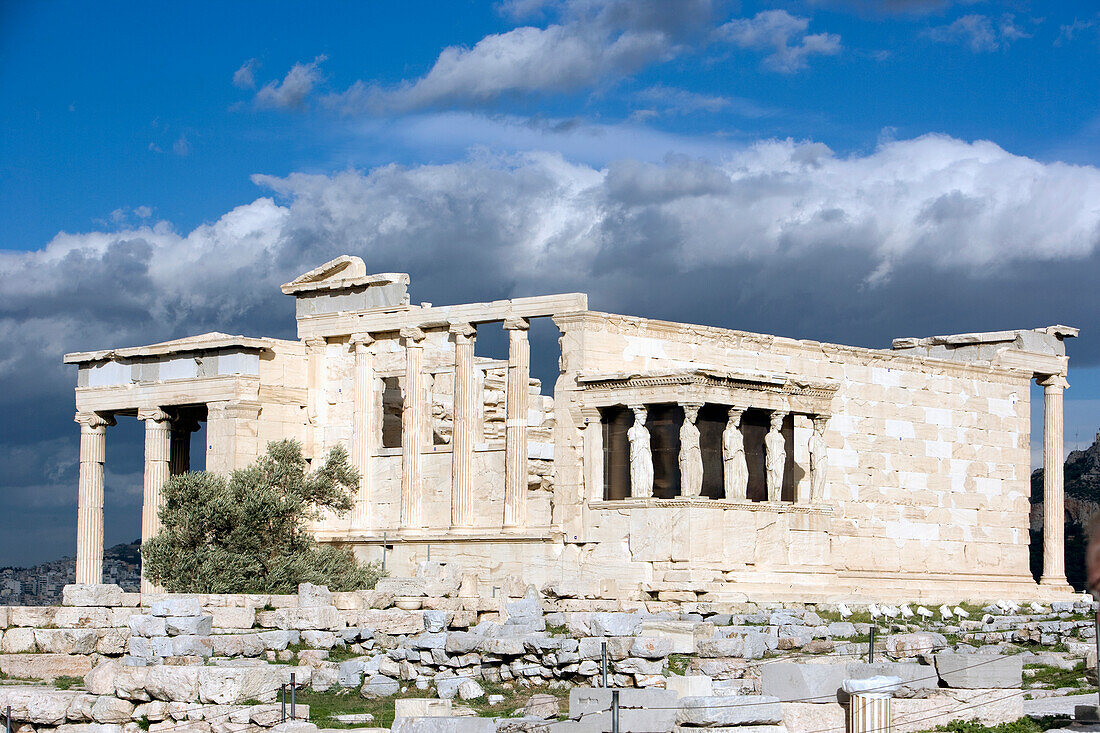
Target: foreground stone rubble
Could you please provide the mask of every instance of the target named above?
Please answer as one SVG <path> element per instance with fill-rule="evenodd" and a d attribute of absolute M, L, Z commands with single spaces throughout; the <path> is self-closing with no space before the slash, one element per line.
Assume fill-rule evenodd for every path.
<path fill-rule="evenodd" d="M 410 589 L 414 580 L 384 579 L 379 590 L 341 594 L 304 584 L 296 596 L 126 594 L 112 587 L 69 586 L 64 599 L 81 605 L 0 609 L 0 671 L 11 678 L 50 680 L 62 677 L 83 677 L 83 690 L 64 690 L 23 683 L 0 686 L 0 712 L 9 705 L 19 732 L 136 733 L 138 721 L 148 721 L 150 731 L 231 732 L 269 728 L 281 722 L 279 691 L 291 682 L 318 692 L 342 690 L 368 698 L 391 697 L 411 689 L 434 692 L 444 703 L 399 718 L 395 728 L 407 733 L 480 733 L 486 726 L 560 733 L 609 733 L 610 690 L 600 689 L 602 652 L 607 645 L 607 686 L 619 689 L 621 731 L 693 733 L 694 729 L 737 728 L 742 732 L 815 730 L 843 720 L 841 684 L 882 674 L 902 681 L 894 709 L 922 725 L 898 730 L 924 730 L 926 716 L 963 711 L 991 723 L 1021 716 L 1023 663 L 1070 667 L 1094 649 L 1092 622 L 1081 617 L 1093 607 L 1080 600 L 1012 613 L 992 604 L 969 619 L 880 619 L 875 663 L 866 662 L 868 624 L 833 620 L 842 614 L 833 606 L 794 607 L 736 604 L 651 613 L 645 610 L 565 611 L 530 587 L 522 598 L 394 597 L 386 588 Z M 570 689 L 569 720 L 559 721 L 556 699 L 532 700 L 522 718 L 484 719 L 450 715 L 452 705 L 485 700 L 485 683 Z M 1069 651 L 1013 653 L 1013 643 Z"/>

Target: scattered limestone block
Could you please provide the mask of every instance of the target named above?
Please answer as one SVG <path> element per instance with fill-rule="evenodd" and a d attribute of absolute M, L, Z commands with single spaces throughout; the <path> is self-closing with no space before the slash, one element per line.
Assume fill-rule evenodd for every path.
<path fill-rule="evenodd" d="M 523 710 L 524 717 L 533 717 L 545 720 L 557 718 L 560 713 L 560 709 L 559 700 L 552 695 L 542 694 L 536 694 L 529 699 Z"/>
<path fill-rule="evenodd" d="M 247 630 L 253 627 L 256 617 L 255 609 L 247 607 L 215 607 L 210 609 L 213 621 L 213 627 L 219 629 L 242 629 Z"/>
<path fill-rule="evenodd" d="M 639 628 L 639 634 L 644 637 L 660 638 L 667 639 L 671 645 L 671 653 L 686 654 L 691 654 L 695 652 L 695 636 L 693 628 L 695 623 L 682 621 L 643 621 Z"/>
<path fill-rule="evenodd" d="M 18 627 L 43 628 L 52 626 L 59 607 L 43 606 L 13 606 L 9 608 L 9 626 Z"/>
<path fill-rule="evenodd" d="M 150 697 L 158 700 L 174 702 L 192 702 L 198 699 L 199 667 L 167 666 L 158 666 L 145 668 L 147 672 L 144 677 L 144 687 Z M 119 684 L 120 675 L 116 680 L 116 686 L 120 697 L 124 697 L 123 692 Z"/>
<path fill-rule="evenodd" d="M 669 675 L 666 679 L 666 689 L 676 692 L 679 697 L 704 697 L 713 695 L 713 681 L 711 677 L 704 675 Z"/>
<path fill-rule="evenodd" d="M 764 635 L 758 632 L 748 632 L 741 634 L 736 634 L 724 639 L 698 640 L 696 644 L 698 656 L 707 658 L 732 657 L 747 659 L 755 659 L 762 658 L 767 649 Z"/>
<path fill-rule="evenodd" d="M 60 607 L 54 617 L 54 625 L 59 628 L 103 628 L 111 625 L 108 609 L 97 607 Z"/>
<path fill-rule="evenodd" d="M 4 606 L 0 606 L 0 629 L 6 629 L 9 625 L 9 612 L 8 607 Z"/>
<path fill-rule="evenodd" d="M 148 614 L 136 614 L 130 616 L 127 620 L 127 625 L 131 634 L 144 637 L 166 636 L 167 632 L 165 618 Z"/>
<path fill-rule="evenodd" d="M 273 701 L 283 682 L 281 671 L 270 666 L 226 668 L 218 667 L 202 667 L 199 672 L 198 695 L 200 702 L 220 704 L 235 704 L 252 699 L 264 702 Z"/>
<path fill-rule="evenodd" d="M 345 627 L 344 620 L 334 606 L 301 608 L 284 608 L 257 613 L 257 622 L 259 626 L 266 628 L 301 630 L 333 630 Z M 347 613 L 362 613 L 360 612 L 343 612 Z"/>
<path fill-rule="evenodd" d="M 250 634 L 221 634 L 210 637 L 213 645 L 213 655 L 228 657 L 258 657 L 265 651 L 265 646 L 260 634 L 248 633 Z"/>
<path fill-rule="evenodd" d="M 392 728 L 392 733 L 496 733 L 496 723 L 492 718 L 469 717 L 421 717 L 419 718 L 405 718 L 396 720 Z"/>
<path fill-rule="evenodd" d="M 671 654 L 673 645 L 671 639 L 659 637 L 652 637 L 640 636 L 635 639 L 631 648 L 631 656 L 649 659 L 663 659 Z"/>
<path fill-rule="evenodd" d="M 898 659 L 915 657 L 924 654 L 929 654 L 938 649 L 942 649 L 947 646 L 946 639 L 938 633 L 922 632 L 904 634 L 894 634 L 886 637 L 886 650 L 889 655 Z"/>
<path fill-rule="evenodd" d="M 111 723 L 120 724 L 130 722 L 134 711 L 134 706 L 131 702 L 111 696 L 99 696 L 92 708 L 91 717 L 97 723 Z"/>
<path fill-rule="evenodd" d="M 152 616 L 166 617 L 202 616 L 202 607 L 198 598 L 186 596 L 164 598 L 153 603 L 150 610 Z"/>
<path fill-rule="evenodd" d="M 397 694 L 400 690 L 400 684 L 394 679 L 385 675 L 373 675 L 365 681 L 360 692 L 361 697 L 366 698 L 376 698 L 389 697 Z"/>
<path fill-rule="evenodd" d="M 17 627 L 8 629 L 0 640 L 0 652 L 8 654 L 35 652 L 36 648 L 34 629 L 28 628 Z"/>
<path fill-rule="evenodd" d="M 50 680 L 63 676 L 82 677 L 92 669 L 90 657 L 82 655 L 58 654 L 1 654 L 0 659 L 0 671 L 11 677 Z"/>
<path fill-rule="evenodd" d="M 710 727 L 742 726 L 760 724 L 777 724 L 783 722 L 782 705 L 777 697 L 760 695 L 746 696 L 693 697 L 683 698 L 680 702 L 680 708 L 677 714 L 677 721 L 679 725 Z"/>
<path fill-rule="evenodd" d="M 309 607 L 320 607 L 333 606 L 333 595 L 326 586 L 316 585 L 309 583 L 300 583 L 298 587 L 298 605 L 300 608 Z"/>
<path fill-rule="evenodd" d="M 127 631 L 123 629 L 113 628 L 99 629 L 99 639 L 96 644 L 95 651 L 100 654 L 114 656 L 118 656 L 124 654 L 129 636 Z"/>
<path fill-rule="evenodd" d="M 961 654 L 950 652 L 942 652 L 934 655 L 936 670 L 941 680 L 947 687 L 968 689 L 1017 688 L 1022 685 L 1022 659 L 1018 656 L 1004 656 Z"/>
<path fill-rule="evenodd" d="M 62 606 L 89 606 L 110 607 L 122 605 L 123 601 L 123 592 L 120 586 L 112 584 L 69 584 L 63 587 L 62 600 Z"/>
<path fill-rule="evenodd" d="M 429 698 L 400 698 L 395 701 L 395 718 L 418 717 L 443 717 L 451 715 L 452 703 L 451 699 Z"/>
<path fill-rule="evenodd" d="M 34 634 L 35 644 L 40 651 L 45 653 L 66 654 L 91 654 L 95 652 L 99 637 L 98 631 L 94 629 L 35 629 Z"/>
<path fill-rule="evenodd" d="M 58 725 L 66 721 L 67 712 L 77 698 L 84 694 L 76 691 L 66 691 L 38 688 L 0 687 L 0 710 L 11 706 L 11 717 L 13 721 L 27 722 L 36 725 Z"/>
<path fill-rule="evenodd" d="M 210 614 L 200 616 L 171 616 L 165 617 L 166 632 L 169 636 L 192 635 L 209 635 L 212 630 L 213 618 Z"/>
<path fill-rule="evenodd" d="M 101 660 L 95 667 L 84 676 L 84 686 L 89 693 L 95 695 L 115 695 L 114 679 L 121 665 L 117 660 Z"/>
<path fill-rule="evenodd" d="M 848 675 L 848 665 L 843 663 L 829 664 L 779 663 L 764 664 L 761 668 L 760 692 L 764 695 L 777 697 L 782 700 L 801 700 L 812 702 L 828 703 L 838 701 L 837 694 Z"/>
<path fill-rule="evenodd" d="M 417 634 L 425 631 L 424 612 L 418 611 L 409 611 L 396 609 L 371 609 L 342 612 L 348 623 L 347 625 L 360 628 L 369 628 L 379 632 L 392 635 L 401 634 Z M 308 628 L 334 628 L 327 626 L 314 626 Z"/>

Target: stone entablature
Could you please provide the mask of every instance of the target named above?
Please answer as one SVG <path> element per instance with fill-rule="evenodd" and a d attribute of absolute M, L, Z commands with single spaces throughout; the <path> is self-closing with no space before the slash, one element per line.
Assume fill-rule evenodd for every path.
<path fill-rule="evenodd" d="M 162 478 L 187 469 L 182 437 L 207 422 L 207 469 L 226 471 L 249 464 L 272 439 L 295 438 L 313 460 L 337 445 L 345 445 L 362 476 L 352 513 L 318 520 L 313 529 L 322 540 L 350 544 L 362 558 L 382 559 L 399 573 L 430 557 L 452 562 L 478 577 L 484 591 L 508 576 L 539 584 L 567 577 L 595 585 L 605 597 L 624 598 L 689 568 L 761 598 L 836 597 L 875 589 L 922 598 L 955 597 L 966 587 L 1036 588 L 1029 574 L 1028 509 L 1030 381 L 1038 378 L 1045 389 L 1047 461 L 1061 455 L 1061 397 L 1068 365 L 1063 340 L 1077 334 L 1068 327 L 898 340 L 891 349 L 867 349 L 589 311 L 583 294 L 549 295 L 453 306 L 410 305 L 407 274 L 369 275 L 360 259 L 345 255 L 282 286 L 297 299 L 298 342 L 211 334 L 152 346 L 68 355 L 80 368 L 76 400 L 82 421 L 80 581 L 93 581 L 101 537 L 104 438 L 115 418 L 137 416 L 146 423 L 146 508 L 143 534 L 151 537 Z M 561 333 L 558 376 L 549 397 L 531 373 L 530 323 L 550 317 Z M 1062 593 L 1059 471 L 1050 472 L 1043 592 Z M 476 354 L 479 327 L 505 330 L 508 358 L 492 359 Z"/>

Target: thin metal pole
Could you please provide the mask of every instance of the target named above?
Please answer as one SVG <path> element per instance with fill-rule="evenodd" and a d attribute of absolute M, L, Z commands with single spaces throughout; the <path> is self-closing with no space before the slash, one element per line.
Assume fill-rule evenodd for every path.
<path fill-rule="evenodd" d="M 281 722 L 286 722 L 286 685 L 282 684 L 280 689 L 281 709 Z"/>
<path fill-rule="evenodd" d="M 615 688 L 612 692 L 611 708 L 612 718 L 612 733 L 619 733 L 620 729 L 619 720 L 619 690 Z"/>
<path fill-rule="evenodd" d="M 607 682 L 607 643 L 602 641 L 601 667 L 602 673 L 602 687 L 606 689 L 608 685 Z"/>
<path fill-rule="evenodd" d="M 1094 618 L 1094 627 L 1096 632 L 1095 639 L 1095 643 L 1097 654 L 1097 664 L 1098 700 L 1100 700 L 1100 606 L 1098 606 Z"/>
<path fill-rule="evenodd" d="M 291 719 L 296 721 L 295 692 L 296 694 L 296 677 L 295 673 L 291 673 L 290 677 L 291 707 Z"/>
<path fill-rule="evenodd" d="M 868 657 L 869 663 L 874 663 L 874 648 L 877 625 L 870 626 L 869 635 L 869 652 Z"/>
<path fill-rule="evenodd" d="M 11 721 L 11 706 L 9 705 L 6 709 L 6 732 L 11 733 L 12 728 Z"/>

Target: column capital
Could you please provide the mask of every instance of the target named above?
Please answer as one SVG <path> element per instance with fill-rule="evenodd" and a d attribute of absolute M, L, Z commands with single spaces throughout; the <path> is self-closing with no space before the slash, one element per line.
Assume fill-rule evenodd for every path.
<path fill-rule="evenodd" d="M 451 322 L 449 325 L 449 332 L 454 335 L 457 343 L 464 343 L 476 337 L 477 330 L 475 326 L 467 322 Z"/>
<path fill-rule="evenodd" d="M 400 338 L 407 342 L 411 341 L 415 343 L 419 343 L 425 339 L 427 335 L 424 330 L 418 327 L 402 327 L 399 332 Z"/>
<path fill-rule="evenodd" d="M 579 408 L 580 415 L 582 422 L 582 426 L 585 424 L 599 423 L 601 418 L 599 408 L 595 406 L 583 406 Z"/>
<path fill-rule="evenodd" d="M 359 353 L 365 352 L 368 347 L 373 344 L 376 340 L 370 333 L 364 332 L 359 332 L 351 335 L 349 342 L 354 352 Z"/>
<path fill-rule="evenodd" d="M 503 324 L 504 330 L 515 331 L 527 331 L 530 327 L 530 323 L 529 319 L 520 317 L 511 317 L 504 320 Z"/>
<path fill-rule="evenodd" d="M 738 406 L 732 406 L 728 408 L 728 416 L 732 419 L 739 419 L 743 414 L 746 408 Z"/>
<path fill-rule="evenodd" d="M 1037 384 L 1047 389 L 1055 389 L 1064 390 L 1070 386 L 1064 374 L 1052 374 L 1050 375 L 1043 375 L 1036 380 Z"/>
<path fill-rule="evenodd" d="M 695 424 L 700 409 L 703 405 L 703 403 L 695 402 L 680 402 L 679 405 L 683 408 L 685 415 L 685 419 Z"/>
<path fill-rule="evenodd" d="M 832 415 L 825 413 L 820 413 L 818 414 L 813 414 L 809 416 L 815 428 L 819 427 L 823 430 Z"/>
<path fill-rule="evenodd" d="M 322 337 L 312 337 L 305 339 L 304 343 L 308 347 L 312 349 L 324 347 L 327 343 L 326 339 Z"/>
<path fill-rule="evenodd" d="M 166 422 L 174 420 L 173 416 L 163 410 L 159 407 L 150 407 L 146 408 L 139 408 L 137 414 L 137 419 L 143 421 L 150 420 L 156 422 Z"/>
<path fill-rule="evenodd" d="M 94 428 L 103 428 L 116 425 L 116 420 L 112 415 L 108 415 L 96 412 L 77 412 L 74 418 L 75 422 L 79 423 L 83 427 Z"/>

